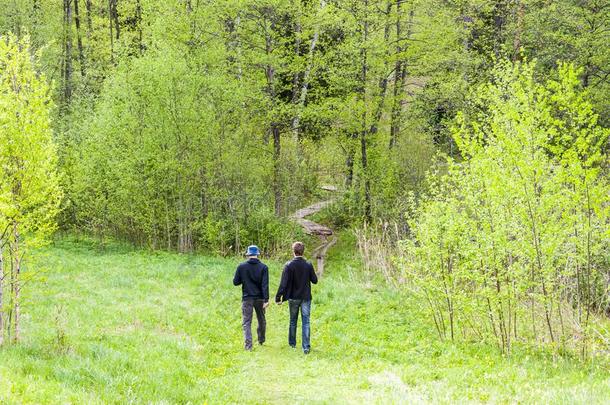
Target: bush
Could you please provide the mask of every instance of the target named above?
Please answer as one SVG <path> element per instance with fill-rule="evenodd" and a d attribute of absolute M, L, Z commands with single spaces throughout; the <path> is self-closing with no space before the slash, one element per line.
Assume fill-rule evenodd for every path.
<path fill-rule="evenodd" d="M 448 160 L 448 175 L 430 178 L 429 194 L 420 202 L 412 228 L 414 239 L 403 242 L 404 263 L 428 303 L 440 337 L 454 339 L 460 336 L 492 337 L 508 353 L 514 340 L 546 341 L 560 344 L 579 343 L 584 355 L 592 336 L 592 312 L 608 309 L 608 282 L 610 274 L 608 260 L 610 188 L 601 168 L 604 158 L 601 151 L 609 131 L 597 126 L 597 117 L 578 88 L 578 71 L 570 66 L 561 66 L 556 79 L 540 85 L 533 78 L 534 63 L 510 65 L 507 61 L 496 70 L 494 83 L 482 87 L 472 96 L 470 113 L 459 114 L 454 136 L 463 156 L 463 161 Z"/>
<path fill-rule="evenodd" d="M 302 237 L 302 232 L 299 226 L 287 220 L 276 217 L 272 211 L 265 209 L 260 209 L 252 212 L 245 218 L 222 219 L 211 214 L 195 226 L 195 232 L 198 236 L 198 245 L 201 249 L 223 255 L 235 254 L 242 254 L 248 245 L 257 244 L 265 256 L 271 256 L 287 250 L 295 239 Z"/>

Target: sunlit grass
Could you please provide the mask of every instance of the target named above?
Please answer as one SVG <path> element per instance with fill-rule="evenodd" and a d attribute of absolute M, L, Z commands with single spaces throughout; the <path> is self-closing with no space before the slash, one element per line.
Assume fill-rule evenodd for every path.
<path fill-rule="evenodd" d="M 287 347 L 287 307 L 273 305 L 268 312 L 268 342 L 251 353 L 242 351 L 239 289 L 231 285 L 236 260 L 131 250 L 113 245 L 101 250 L 93 244 L 64 239 L 36 255 L 38 274 L 25 289 L 23 343 L 0 350 L 0 403 L 278 403 L 283 402 L 358 403 L 468 402 L 603 403 L 610 397 L 610 367 L 602 361 L 580 362 L 517 346 L 511 358 L 503 358 L 496 348 L 485 344 L 453 344 L 439 342 L 419 303 L 410 295 L 365 282 L 345 246 L 339 244 L 320 284 L 313 289 L 312 326 L 312 353 L 308 356 Z M 270 261 L 271 295 L 276 289 L 281 269 L 279 263 Z"/>

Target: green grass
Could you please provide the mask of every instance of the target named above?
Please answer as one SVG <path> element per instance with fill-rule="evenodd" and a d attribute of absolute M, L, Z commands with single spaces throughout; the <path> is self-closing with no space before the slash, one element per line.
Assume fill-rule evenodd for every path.
<path fill-rule="evenodd" d="M 598 360 L 584 363 L 521 347 L 509 358 L 504 358 L 495 348 L 485 344 L 454 344 L 439 342 L 428 319 L 423 315 L 418 302 L 407 293 L 391 290 L 378 283 L 365 283 L 344 244 L 334 250 L 324 278 L 314 289 L 312 312 L 312 352 L 308 357 L 287 347 L 287 306 L 272 306 L 268 312 L 268 342 L 250 353 L 242 351 L 240 290 L 230 284 L 237 260 L 139 251 L 113 246 L 101 251 L 91 244 L 65 239 L 36 254 L 37 267 L 44 269 L 24 290 L 23 342 L 0 350 L 0 404 L 43 403 L 317 403 L 412 403 L 416 402 L 571 403 L 606 403 L 610 397 L 610 372 L 608 364 Z M 271 289 L 274 294 L 281 270 L 278 262 L 270 261 Z"/>

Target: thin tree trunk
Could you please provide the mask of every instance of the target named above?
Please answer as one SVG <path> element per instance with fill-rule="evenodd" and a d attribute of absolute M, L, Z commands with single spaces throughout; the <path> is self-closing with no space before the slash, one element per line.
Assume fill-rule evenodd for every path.
<path fill-rule="evenodd" d="M 301 24 L 298 19 L 294 26 L 294 33 L 296 38 L 294 47 L 294 51 L 295 59 L 298 59 L 300 57 L 301 47 L 301 40 L 302 28 Z M 292 96 L 291 100 L 292 104 L 296 105 L 298 101 L 300 77 L 302 73 L 301 71 L 297 71 L 293 73 L 292 86 Z"/>
<path fill-rule="evenodd" d="M 391 149 L 396 145 L 399 133 L 400 134 L 403 109 L 404 105 L 404 90 L 407 74 L 407 70 L 404 61 L 400 55 L 404 51 L 398 40 L 397 43 L 396 52 L 398 56 L 395 65 L 394 85 L 393 94 L 393 104 L 391 118 L 391 131 L 389 148 Z M 403 0 L 396 0 L 397 15 L 396 28 L 396 35 L 397 39 L 401 38 L 402 32 L 400 13 L 400 8 Z M 406 38 L 409 39 L 411 34 L 410 26 L 414 16 L 413 9 L 409 13 L 409 27 Z"/>
<path fill-rule="evenodd" d="M 64 103 L 68 104 L 71 98 L 72 92 L 72 35 L 71 23 L 72 19 L 72 9 L 71 4 L 72 0 L 64 0 L 64 69 L 63 73 L 64 85 Z"/>
<path fill-rule="evenodd" d="M 77 38 L 77 45 L 78 49 L 80 66 L 81 76 L 84 77 L 86 76 L 85 58 L 84 55 L 83 46 L 81 36 L 81 27 L 79 11 L 78 4 L 78 0 L 74 0 L 74 4 L 75 22 Z"/>
<path fill-rule="evenodd" d="M 242 61 L 241 54 L 242 56 L 241 49 L 241 42 L 239 38 L 239 28 L 241 23 L 241 19 L 239 15 L 235 18 L 235 30 L 236 34 L 235 36 L 236 40 L 235 45 L 236 60 L 237 72 L 237 77 L 240 82 L 242 81 L 243 70 L 241 65 Z"/>
<path fill-rule="evenodd" d="M 118 15 L 117 4 L 117 0 L 108 0 L 108 11 L 109 23 L 110 35 L 111 57 L 111 62 L 115 63 L 114 62 L 114 39 L 119 40 L 120 36 L 120 28 Z"/>
<path fill-rule="evenodd" d="M 451 261 L 449 257 L 447 260 L 447 268 L 446 275 L 443 271 L 443 285 L 445 297 L 449 319 L 450 326 L 451 340 L 454 341 L 454 313 L 453 304 L 450 292 L 447 283 L 447 279 L 449 278 L 451 271 Z M 441 268 L 443 269 L 445 268 L 444 261 L 442 254 L 440 260 Z"/>
<path fill-rule="evenodd" d="M 301 116 L 306 100 L 310 79 L 311 73 L 313 66 L 314 55 L 319 35 L 319 28 L 317 25 L 315 28 L 313 37 L 311 41 L 309 49 L 307 66 L 303 75 L 303 79 L 300 91 L 296 112 L 292 122 L 292 126 L 293 136 L 297 145 L 300 140 L 300 122 Z M 320 0 L 320 12 L 322 12 L 326 5 L 326 0 Z"/>
<path fill-rule="evenodd" d="M 13 337 L 12 335 L 13 342 L 17 342 L 20 337 L 20 279 L 21 265 L 19 243 L 19 234 L 17 222 L 13 222 L 13 232 L 14 244 L 11 253 L 14 264 L 14 276 L 11 281 L 12 282 L 13 298 L 12 312 L 13 324 Z"/>
<path fill-rule="evenodd" d="M 275 208 L 275 214 L 280 217 L 281 214 L 282 205 L 281 174 L 280 162 L 281 154 L 281 146 L 280 131 L 279 127 L 277 123 L 273 122 L 271 125 L 271 130 L 273 138 L 274 148 L 274 172 L 273 185 Z"/>
<path fill-rule="evenodd" d="M 137 28 L 138 36 L 138 43 L 140 55 L 142 55 L 144 51 L 143 37 L 142 22 L 142 9 L 141 0 L 137 0 L 136 3 L 135 15 L 136 19 Z"/>
<path fill-rule="evenodd" d="M 372 219 L 371 208 L 370 180 L 368 170 L 367 139 L 368 128 L 366 108 L 364 108 L 362 115 L 362 129 L 360 132 L 361 162 L 363 174 L 364 188 L 365 195 L 364 210 L 365 217 L 369 222 Z M 365 14 L 363 24 L 363 37 L 361 53 L 362 60 L 361 75 L 361 85 L 360 92 L 363 103 L 366 103 L 366 91 L 368 76 L 368 57 L 367 44 L 369 33 L 368 11 L 369 1 L 365 0 L 364 4 L 365 10 Z"/>
<path fill-rule="evenodd" d="M 363 172 L 364 177 L 365 197 L 365 202 L 364 211 L 365 217 L 368 221 L 372 221 L 371 206 L 371 200 L 370 179 L 368 173 L 368 162 L 367 147 L 366 130 L 361 131 L 361 161 Z"/>
<path fill-rule="evenodd" d="M 108 20 L 109 24 L 110 44 L 110 52 L 111 62 L 114 63 L 114 42 L 113 21 L 113 0 L 108 0 Z"/>
<path fill-rule="evenodd" d="M 522 56 L 520 51 L 522 39 L 522 35 L 524 28 L 524 22 L 525 6 L 523 1 L 519 1 L 517 6 L 516 27 L 513 44 L 513 61 L 517 61 L 521 60 L 521 56 Z"/>
<path fill-rule="evenodd" d="M 354 164 L 355 152 L 350 139 L 349 148 L 347 152 L 346 165 L 347 172 L 346 175 L 346 187 L 348 190 L 352 188 L 353 182 L 354 168 Z M 358 134 L 350 134 L 349 137 L 352 138 L 356 138 Z"/>
<path fill-rule="evenodd" d="M 365 206 L 364 204 L 365 217 L 368 221 L 372 221 L 371 182 L 368 170 L 367 141 L 367 135 L 375 135 L 378 131 L 378 127 L 380 122 L 387 93 L 388 82 L 389 50 L 388 46 L 390 30 L 390 15 L 392 3 L 388 1 L 386 12 L 388 17 L 384 31 L 384 38 L 386 47 L 384 67 L 379 84 L 380 93 L 378 103 L 369 128 L 367 121 L 366 108 L 364 110 L 362 120 L 363 128 L 361 132 L 361 160 L 363 171 L 365 194 Z M 366 86 L 369 66 L 368 65 L 368 53 L 366 48 L 369 34 L 368 11 L 368 0 L 365 0 L 365 16 L 363 24 L 363 46 L 361 51 L 362 57 L 362 82 L 361 95 L 364 103 L 366 100 Z"/>
<path fill-rule="evenodd" d="M 273 138 L 273 187 L 275 214 L 279 216 L 281 215 L 282 203 L 282 187 L 280 162 L 281 156 L 281 136 L 279 123 L 274 120 L 273 118 L 269 128 L 271 135 Z M 265 71 L 267 82 L 267 86 L 268 94 L 271 100 L 272 108 L 276 108 L 275 72 L 275 68 L 270 64 L 266 66 Z M 271 36 L 266 32 L 265 43 L 265 51 L 268 56 L 273 52 L 273 45 Z"/>
<path fill-rule="evenodd" d="M 118 0 L 111 0 L 112 4 L 112 19 L 115 25 L 115 36 L 116 40 L 120 40 L 120 28 L 118 12 Z"/>
<path fill-rule="evenodd" d="M 92 9 L 91 0 L 85 0 L 86 9 L 87 27 L 87 37 L 90 41 L 93 29 L 92 28 L 92 16 L 91 18 Z"/>
<path fill-rule="evenodd" d="M 586 290 L 585 303 L 586 307 L 585 320 L 583 328 L 583 346 L 582 355 L 583 359 L 586 358 L 588 341 L 588 327 L 592 304 L 592 285 L 591 280 L 592 264 L 591 241 L 591 233 L 592 225 L 591 220 L 592 214 L 591 197 L 588 184 L 586 180 L 587 174 L 587 169 L 585 166 L 585 172 L 584 177 L 587 206 L 586 214 L 587 232 L 586 239 L 587 261 L 585 278 L 586 284 Z"/>
<path fill-rule="evenodd" d="M 537 339 L 536 317 L 535 310 L 535 303 L 533 287 L 535 284 L 535 267 L 532 263 L 531 268 L 530 280 L 532 287 L 531 286 L 530 297 L 530 301 L 532 329 L 532 333 L 534 337 L 534 341 L 538 340 Z"/>

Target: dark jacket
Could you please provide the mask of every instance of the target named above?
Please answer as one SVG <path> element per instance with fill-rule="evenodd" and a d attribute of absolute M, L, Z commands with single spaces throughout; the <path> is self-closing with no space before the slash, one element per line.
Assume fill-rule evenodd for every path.
<path fill-rule="evenodd" d="M 253 299 L 263 299 L 266 303 L 269 298 L 269 287 L 268 267 L 259 260 L 255 258 L 252 258 L 240 264 L 237 268 L 234 276 L 233 283 L 236 286 L 242 284 L 242 301 Z"/>
<path fill-rule="evenodd" d="M 283 271 L 279 288 L 276 297 L 276 302 L 292 299 L 312 300 L 310 283 L 316 284 L 318 280 L 313 265 L 302 257 L 296 257 L 286 264 Z"/>

